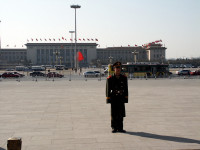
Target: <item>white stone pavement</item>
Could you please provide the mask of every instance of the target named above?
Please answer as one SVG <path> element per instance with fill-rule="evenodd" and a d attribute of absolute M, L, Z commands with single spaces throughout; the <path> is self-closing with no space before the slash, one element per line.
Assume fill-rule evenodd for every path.
<path fill-rule="evenodd" d="M 61 80 L 53 82 L 49 81 L 34 82 L 30 81 L 19 82 L 13 81 L 0 82 L 0 150 L 5 150 L 8 137 L 22 137 L 22 150 L 116 150 L 160 150 L 183 149 L 200 149 L 200 79 L 157 79 L 145 80 L 135 79 L 129 81 L 129 102 L 126 106 L 126 110 L 127 116 L 124 122 L 124 127 L 128 133 L 111 133 L 110 122 L 110 105 L 106 104 L 105 95 L 105 81 L 90 80 L 86 81 L 82 80 L 72 81 Z"/>

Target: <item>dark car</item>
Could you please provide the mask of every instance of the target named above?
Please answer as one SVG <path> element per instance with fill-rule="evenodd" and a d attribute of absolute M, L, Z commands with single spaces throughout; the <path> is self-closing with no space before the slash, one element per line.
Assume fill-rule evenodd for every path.
<path fill-rule="evenodd" d="M 191 70 L 190 75 L 200 75 L 200 70 L 194 70 L 196 71 L 192 71 Z"/>
<path fill-rule="evenodd" d="M 2 78 L 19 78 L 21 76 L 19 74 L 15 74 L 11 72 L 6 72 L 2 74 Z"/>
<path fill-rule="evenodd" d="M 188 70 L 180 70 L 179 72 L 178 70 L 178 75 L 190 75 L 190 72 L 192 71 Z"/>
<path fill-rule="evenodd" d="M 61 78 L 65 76 L 64 75 L 54 72 L 49 72 L 47 75 L 47 77 L 51 78 L 52 77 L 57 77 Z"/>
<path fill-rule="evenodd" d="M 45 74 L 41 72 L 37 71 L 30 73 L 30 76 L 34 77 L 37 76 L 45 76 Z"/>
<path fill-rule="evenodd" d="M 18 72 L 13 72 L 11 73 L 21 76 L 19 77 L 24 77 L 25 75 Z"/>

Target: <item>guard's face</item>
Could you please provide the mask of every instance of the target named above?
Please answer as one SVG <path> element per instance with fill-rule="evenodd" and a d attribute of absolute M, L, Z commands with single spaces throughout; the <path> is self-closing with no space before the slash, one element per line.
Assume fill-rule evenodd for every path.
<path fill-rule="evenodd" d="M 115 74 L 118 75 L 121 73 L 121 68 L 122 67 L 118 66 L 114 68 Z"/>

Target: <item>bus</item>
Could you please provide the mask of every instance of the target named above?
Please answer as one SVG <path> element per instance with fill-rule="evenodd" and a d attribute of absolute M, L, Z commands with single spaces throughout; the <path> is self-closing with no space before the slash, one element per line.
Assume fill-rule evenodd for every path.
<path fill-rule="evenodd" d="M 15 69 L 17 71 L 25 71 L 27 67 L 23 66 L 16 66 Z"/>
<path fill-rule="evenodd" d="M 169 74 L 169 65 L 167 64 L 162 64 L 155 62 L 138 62 L 136 63 L 132 63 L 122 64 L 121 69 L 122 74 L 125 74 L 127 76 L 136 77 L 134 78 L 141 77 L 159 77 L 168 76 Z M 112 64 L 109 64 L 108 67 L 108 74 L 109 76 L 114 74 L 114 70 Z"/>
<path fill-rule="evenodd" d="M 45 71 L 45 67 L 39 66 L 33 66 L 31 67 L 33 71 Z"/>

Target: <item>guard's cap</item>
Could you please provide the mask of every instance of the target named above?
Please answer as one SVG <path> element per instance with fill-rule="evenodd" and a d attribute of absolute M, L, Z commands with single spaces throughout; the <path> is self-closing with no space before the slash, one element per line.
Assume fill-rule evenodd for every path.
<path fill-rule="evenodd" d="M 113 67 L 121 67 L 121 62 L 115 62 L 113 65 Z"/>

